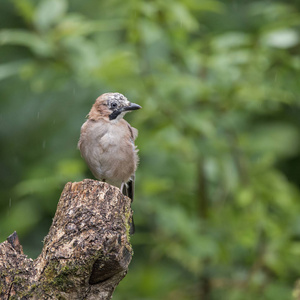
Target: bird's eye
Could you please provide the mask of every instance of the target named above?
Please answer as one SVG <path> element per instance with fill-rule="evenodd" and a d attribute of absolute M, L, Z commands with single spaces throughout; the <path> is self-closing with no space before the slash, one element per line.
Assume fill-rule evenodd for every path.
<path fill-rule="evenodd" d="M 115 102 L 114 101 L 111 105 L 112 108 L 116 108 L 117 107 L 117 103 Z"/>

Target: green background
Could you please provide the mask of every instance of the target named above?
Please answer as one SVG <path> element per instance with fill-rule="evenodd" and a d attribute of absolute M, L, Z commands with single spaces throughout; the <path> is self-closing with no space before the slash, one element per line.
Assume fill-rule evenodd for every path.
<path fill-rule="evenodd" d="M 136 199 L 133 204 L 137 232 L 131 239 L 135 253 L 128 274 L 116 289 L 113 299 L 220 300 L 291 299 L 293 287 L 300 273 L 300 112 L 299 107 L 300 77 L 300 5 L 297 1 L 135 0 L 84 1 L 80 0 L 1 0 L 0 25 L 0 241 L 16 230 L 26 253 L 34 259 L 41 252 L 43 238 L 48 232 L 60 194 L 66 182 L 93 178 L 76 147 L 81 126 L 96 97 L 105 92 L 120 92 L 133 102 L 140 104 L 144 109 L 127 115 L 126 119 L 140 131 L 136 142 L 140 150 L 140 165 L 136 175 Z"/>

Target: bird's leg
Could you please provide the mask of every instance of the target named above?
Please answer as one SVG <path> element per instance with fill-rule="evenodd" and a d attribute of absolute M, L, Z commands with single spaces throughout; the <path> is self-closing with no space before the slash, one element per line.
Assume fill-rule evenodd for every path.
<path fill-rule="evenodd" d="M 130 198 L 132 203 L 133 198 L 133 194 L 132 187 L 133 189 L 132 182 L 132 181 L 127 182 L 129 183 L 122 182 L 120 189 L 123 195 L 124 195 Z M 133 215 L 131 219 L 129 222 L 130 226 L 130 230 L 129 231 L 131 235 L 134 234 L 135 230 L 134 220 L 133 219 Z"/>
<path fill-rule="evenodd" d="M 131 200 L 131 202 L 133 202 L 134 196 L 134 178 L 133 178 L 127 183 L 126 188 L 127 195 Z"/>
<path fill-rule="evenodd" d="M 120 189 L 121 192 L 126 196 L 128 196 L 128 192 L 127 185 L 125 182 L 122 182 Z"/>
<path fill-rule="evenodd" d="M 134 194 L 134 177 L 126 183 L 124 182 L 122 182 L 120 189 L 123 194 L 131 199 L 131 202 L 133 202 Z"/>

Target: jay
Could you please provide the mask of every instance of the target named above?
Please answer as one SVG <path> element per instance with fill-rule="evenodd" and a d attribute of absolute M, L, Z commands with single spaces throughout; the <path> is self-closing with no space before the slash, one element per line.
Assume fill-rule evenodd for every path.
<path fill-rule="evenodd" d="M 131 127 L 129 123 L 124 120 L 123 117 L 125 113 L 142 108 L 137 104 L 129 102 L 125 96 L 119 93 L 105 93 L 98 97 L 92 107 L 88 115 L 88 120 L 82 126 L 78 147 L 82 156 L 93 174 L 97 179 L 108 183 L 115 186 L 120 187 L 121 192 L 133 201 L 134 193 L 134 185 L 135 173 L 139 159 L 137 153 L 138 151 L 134 143 L 138 133 L 137 129 Z M 132 220 L 130 233 L 134 233 L 134 225 Z"/>

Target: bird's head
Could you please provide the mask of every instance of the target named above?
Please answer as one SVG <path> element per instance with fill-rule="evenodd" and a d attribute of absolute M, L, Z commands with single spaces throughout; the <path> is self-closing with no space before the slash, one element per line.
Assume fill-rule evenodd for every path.
<path fill-rule="evenodd" d="M 105 93 L 98 97 L 95 102 L 89 114 L 89 119 L 96 120 L 103 118 L 107 118 L 111 121 L 120 119 L 128 112 L 142 108 L 138 104 L 132 103 L 123 95 L 119 93 Z"/>

